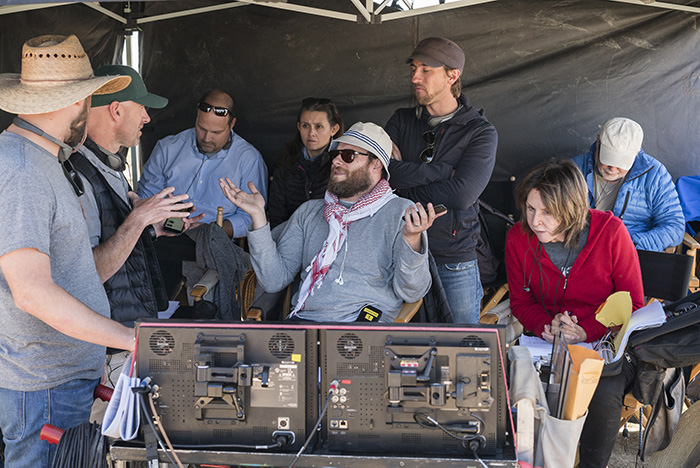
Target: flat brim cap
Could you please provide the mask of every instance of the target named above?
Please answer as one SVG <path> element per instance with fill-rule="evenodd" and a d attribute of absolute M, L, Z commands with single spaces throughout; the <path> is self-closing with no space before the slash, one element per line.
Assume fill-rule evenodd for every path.
<path fill-rule="evenodd" d="M 353 125 L 341 136 L 333 141 L 337 142 L 349 144 L 366 150 L 379 158 L 387 173 L 387 181 L 389 178 L 389 167 L 390 157 L 392 150 L 392 142 L 388 134 L 379 125 L 369 122 L 366 123 L 358 122 Z"/>
<path fill-rule="evenodd" d="M 462 72 L 464 68 L 465 60 L 465 55 L 462 49 L 454 42 L 446 38 L 436 37 L 432 37 L 421 40 L 411 55 L 406 59 L 406 63 L 410 63 L 414 60 L 419 61 L 430 67 L 435 68 L 445 66 L 452 69 L 456 69 Z"/>
<path fill-rule="evenodd" d="M 169 102 L 167 98 L 148 92 L 144 82 L 140 75 L 133 68 L 122 65 L 106 65 L 96 70 L 94 75 L 99 76 L 117 75 L 128 76 L 132 79 L 129 86 L 115 93 L 105 94 L 93 97 L 92 103 L 92 107 L 98 107 L 110 104 L 115 101 L 119 102 L 132 101 L 149 108 L 160 109 L 165 107 Z"/>

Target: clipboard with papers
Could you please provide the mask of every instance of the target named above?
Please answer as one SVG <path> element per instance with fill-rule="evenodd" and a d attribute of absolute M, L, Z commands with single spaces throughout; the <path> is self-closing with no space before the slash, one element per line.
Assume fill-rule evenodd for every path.
<path fill-rule="evenodd" d="M 550 344 L 538 337 L 530 337 L 522 336 L 519 343 L 529 348 L 534 361 L 540 361 L 543 368 L 548 365 L 550 374 L 543 381 L 550 414 L 559 419 L 572 420 L 584 415 L 601 375 L 607 375 L 603 370 L 605 364 L 617 363 L 623 355 L 632 332 L 659 326 L 666 322 L 666 314 L 660 303 L 655 301 L 633 313 L 630 295 L 626 292 L 619 292 L 610 296 L 606 302 L 602 304 L 596 313 L 596 319 L 608 328 L 608 335 L 596 343 L 580 343 L 568 345 L 562 332 L 554 334 L 554 342 Z M 619 332 L 614 337 L 611 330 L 619 328 Z M 618 367 L 613 365 L 604 369 Z"/>
<path fill-rule="evenodd" d="M 621 291 L 613 294 L 600 306 L 596 313 L 596 320 L 605 326 L 610 330 L 614 327 L 621 327 L 616 336 L 611 339 L 611 333 L 606 334 L 594 347 L 607 364 L 613 363 L 619 360 L 623 355 L 630 336 L 634 331 L 657 327 L 666 322 L 666 314 L 661 304 L 656 300 L 632 313 L 632 304 L 629 292 Z"/>

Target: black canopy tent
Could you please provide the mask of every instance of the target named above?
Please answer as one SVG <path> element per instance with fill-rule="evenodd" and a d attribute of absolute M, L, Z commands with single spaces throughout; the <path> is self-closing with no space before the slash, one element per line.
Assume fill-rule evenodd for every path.
<path fill-rule="evenodd" d="M 533 165 L 549 157 L 570 157 L 587 150 L 602 123 L 612 116 L 627 116 L 639 122 L 645 130 L 644 149 L 665 163 L 674 177 L 700 173 L 700 90 L 698 60 L 700 0 L 644 4 L 635 0 L 523 0 L 471 1 L 440 5 L 425 12 L 393 9 L 389 0 L 382 3 L 318 0 L 275 3 L 194 1 L 156 1 L 128 4 L 131 13 L 124 13 L 125 2 L 84 3 L 3 14 L 3 8 L 25 8 L 18 5 L 0 7 L 0 72 L 18 72 L 20 45 L 30 37 L 46 33 L 78 34 L 96 67 L 113 60 L 119 35 L 129 28 L 140 28 L 142 73 L 150 89 L 171 99 L 169 107 L 152 113 L 151 131 L 144 132 L 143 142 L 146 156 L 158 139 L 193 125 L 196 99 L 204 91 L 215 86 L 230 90 L 236 100 L 239 119 L 235 130 L 259 148 L 272 170 L 275 158 L 295 129 L 294 120 L 301 98 L 308 96 L 325 96 L 335 100 L 348 124 L 361 120 L 384 124 L 396 108 L 412 105 L 408 66 L 403 62 L 419 39 L 433 35 L 449 36 L 465 49 L 467 61 L 463 77 L 463 91 L 497 127 L 500 137 L 494 183 L 521 176 Z M 8 125 L 9 115 L 1 114 L 0 124 Z M 498 194 L 487 200 L 499 207 Z M 19 0 L 9 4 L 34 2 Z M 192 9 L 198 14 L 181 13 Z"/>

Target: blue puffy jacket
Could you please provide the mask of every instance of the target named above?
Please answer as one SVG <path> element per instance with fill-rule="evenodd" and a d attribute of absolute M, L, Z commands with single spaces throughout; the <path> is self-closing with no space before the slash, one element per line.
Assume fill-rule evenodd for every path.
<path fill-rule="evenodd" d="M 673 180 L 665 167 L 659 161 L 640 150 L 620 190 L 612 212 L 621 219 L 627 228 L 638 250 L 662 251 L 668 247 L 682 243 L 685 227 L 685 221 Z M 589 189 L 589 200 L 592 208 L 594 204 L 594 176 L 596 143 L 594 143 L 588 152 L 575 157 L 571 160 L 582 170 Z"/>

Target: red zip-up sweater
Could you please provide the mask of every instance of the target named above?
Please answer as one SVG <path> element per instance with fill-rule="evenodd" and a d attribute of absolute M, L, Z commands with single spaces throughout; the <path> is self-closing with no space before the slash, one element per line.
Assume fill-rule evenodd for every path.
<path fill-rule="evenodd" d="M 595 320 L 595 310 L 613 293 L 619 291 L 630 291 L 634 310 L 643 306 L 643 290 L 640 266 L 635 247 L 624 224 L 610 212 L 603 212 L 591 209 L 588 239 L 583 249 L 576 259 L 567 278 L 563 278 L 534 234 L 527 236 L 522 228 L 523 218 L 509 231 L 506 241 L 506 265 L 512 314 L 521 322 L 525 329 L 541 337 L 545 325 L 550 324 L 555 314 L 567 311 L 578 318 L 578 323 L 586 332 L 588 342 L 597 340 L 605 334 L 607 328 Z"/>

